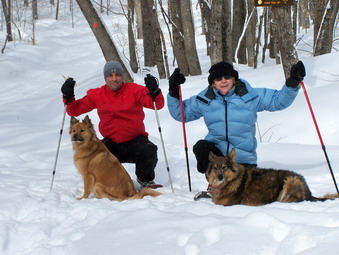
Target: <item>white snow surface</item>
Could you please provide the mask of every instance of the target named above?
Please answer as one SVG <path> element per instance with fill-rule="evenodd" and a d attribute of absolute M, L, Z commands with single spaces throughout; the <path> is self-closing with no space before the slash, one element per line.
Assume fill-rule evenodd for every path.
<path fill-rule="evenodd" d="M 73 163 L 73 153 L 68 133 L 70 117 L 66 115 L 65 124 L 62 129 L 64 107 L 61 98 L 60 88 L 66 77 L 71 76 L 78 82 L 75 91 L 76 99 L 84 96 L 87 90 L 104 84 L 102 69 L 105 61 L 98 45 L 87 23 L 77 9 L 74 29 L 68 19 L 55 20 L 42 17 L 36 23 L 37 45 L 33 46 L 25 41 L 8 44 L 4 54 L 0 58 L 0 142 L 0 254 L 168 254 L 172 255 L 223 254 L 278 254 L 282 255 L 299 254 L 315 255 L 322 254 L 339 254 L 339 199 L 324 202 L 276 203 L 255 207 L 238 205 L 227 207 L 215 205 L 209 200 L 193 201 L 194 193 L 207 188 L 206 178 L 196 170 L 196 163 L 192 148 L 195 143 L 206 135 L 206 129 L 202 120 L 186 124 L 192 192 L 188 191 L 187 170 L 181 123 L 171 118 L 166 106 L 158 112 L 174 189 L 172 193 L 154 111 L 146 110 L 145 124 L 151 140 L 158 145 L 158 161 L 155 181 L 165 186 L 159 190 L 164 194 L 155 198 L 147 197 L 141 200 L 119 202 L 92 198 L 81 200 L 75 199 L 83 192 L 83 182 Z M 301 89 L 295 101 L 289 108 L 279 112 L 259 112 L 258 125 L 262 139 L 257 131 L 258 144 L 258 166 L 296 171 L 305 177 L 314 195 L 319 196 L 336 191 L 303 91 Z M 335 177 L 339 179 L 339 61 L 339 51 L 313 58 L 305 49 L 309 46 L 305 43 L 298 45 L 299 58 L 304 62 L 307 72 L 305 84 Z M 281 88 L 284 83 L 282 67 L 266 56 L 267 63 L 255 69 L 234 64 L 241 77 L 247 80 L 255 87 Z M 197 26 L 197 44 L 203 72 L 201 76 L 188 77 L 182 88 L 184 99 L 206 88 L 210 61 L 205 55 L 205 42 Z M 61 128 L 63 131 L 53 188 L 50 190 L 57 147 Z M 117 19 L 106 17 L 108 28 L 118 23 L 125 30 L 126 24 L 124 16 Z M 168 80 L 160 79 L 160 87 L 166 97 L 168 88 Z M 134 164 L 123 164 L 131 176 L 135 181 Z M 88 113 L 96 128 L 98 123 L 96 110 Z M 145 73 L 134 74 L 135 82 L 142 84 Z M 156 69 L 151 67 L 151 73 L 156 75 Z M 0 32 L 1 39 L 5 37 L 5 32 Z M 312 37 L 311 33 L 305 37 Z"/>

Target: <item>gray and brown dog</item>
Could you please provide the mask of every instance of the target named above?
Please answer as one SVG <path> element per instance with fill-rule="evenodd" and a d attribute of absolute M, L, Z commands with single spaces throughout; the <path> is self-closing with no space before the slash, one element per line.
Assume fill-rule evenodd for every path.
<path fill-rule="evenodd" d="M 291 171 L 285 170 L 266 169 L 255 167 L 246 167 L 236 162 L 235 150 L 233 148 L 228 156 L 218 157 L 211 152 L 209 156 L 210 163 L 206 173 L 209 183 L 212 188 L 212 200 L 215 204 L 227 206 L 239 204 L 254 206 L 263 205 L 277 201 L 282 202 L 298 202 L 306 200 L 311 201 L 323 201 L 339 196 L 335 195 L 326 195 L 320 199 L 313 196 L 303 176 Z"/>

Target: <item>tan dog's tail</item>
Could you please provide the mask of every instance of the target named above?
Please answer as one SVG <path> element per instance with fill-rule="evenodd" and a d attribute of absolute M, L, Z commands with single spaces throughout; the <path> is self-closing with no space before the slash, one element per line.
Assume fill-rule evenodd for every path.
<path fill-rule="evenodd" d="M 141 199 L 146 196 L 150 196 L 155 197 L 160 195 L 163 194 L 152 189 L 145 187 L 143 188 L 133 196 L 127 199 L 130 199 L 128 200 L 135 199 Z"/>

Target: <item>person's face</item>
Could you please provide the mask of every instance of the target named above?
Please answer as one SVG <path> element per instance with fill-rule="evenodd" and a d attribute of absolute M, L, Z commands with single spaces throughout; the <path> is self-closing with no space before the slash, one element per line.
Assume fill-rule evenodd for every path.
<path fill-rule="evenodd" d="M 115 73 L 111 73 L 108 77 L 105 78 L 105 81 L 108 87 L 114 91 L 118 90 L 122 85 L 123 81 L 123 76 Z"/>
<path fill-rule="evenodd" d="M 213 83 L 212 86 L 219 91 L 223 95 L 225 95 L 231 90 L 233 86 L 235 81 L 234 77 L 230 76 L 223 76 L 216 78 Z"/>

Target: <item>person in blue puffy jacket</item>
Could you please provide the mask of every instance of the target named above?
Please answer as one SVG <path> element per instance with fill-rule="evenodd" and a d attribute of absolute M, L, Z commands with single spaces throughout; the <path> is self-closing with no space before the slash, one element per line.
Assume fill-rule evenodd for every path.
<path fill-rule="evenodd" d="M 195 154 L 197 162 L 197 170 L 202 173 L 206 172 L 209 162 L 208 157 L 210 151 L 219 156 L 226 155 L 234 148 L 236 152 L 236 159 L 238 163 L 246 165 L 257 165 L 257 153 L 256 155 L 257 142 L 255 136 L 256 129 L 255 124 L 257 120 L 257 112 L 264 111 L 276 111 L 284 109 L 291 105 L 298 93 L 300 87 L 299 84 L 306 75 L 304 64 L 300 61 L 297 64 L 293 65 L 290 71 L 290 76 L 286 81 L 281 90 L 270 89 L 266 88 L 252 88 L 246 80 L 239 78 L 238 72 L 234 69 L 232 64 L 226 62 L 222 62 L 212 65 L 209 71 L 208 82 L 209 86 L 199 93 L 183 101 L 185 122 L 196 120 L 202 117 L 208 129 L 208 133 L 204 139 L 197 142 L 193 147 L 193 153 Z M 177 68 L 170 77 L 169 82 L 169 92 L 167 98 L 169 112 L 175 120 L 182 121 L 181 116 L 179 96 L 179 85 L 183 84 L 186 80 L 183 74 L 180 73 L 180 69 Z"/>

